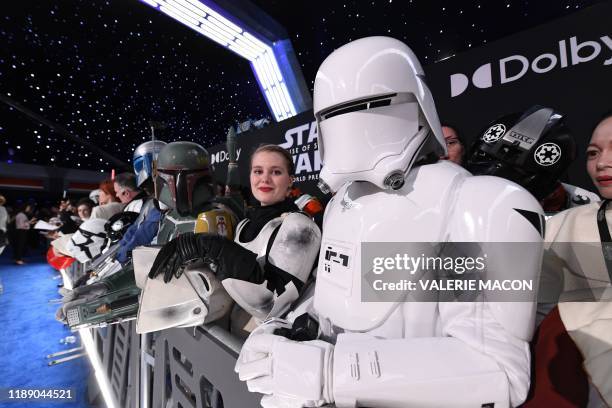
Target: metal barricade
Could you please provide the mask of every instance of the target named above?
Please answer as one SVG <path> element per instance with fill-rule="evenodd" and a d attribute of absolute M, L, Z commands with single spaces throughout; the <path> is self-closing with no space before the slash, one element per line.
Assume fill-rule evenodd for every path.
<path fill-rule="evenodd" d="M 221 327 L 214 325 L 187 329 L 183 328 L 171 329 L 151 334 L 139 335 L 135 332 L 135 322 L 131 321 L 99 328 L 92 329 L 96 352 L 101 362 L 104 373 L 110 385 L 110 391 L 116 406 L 123 408 L 244 408 L 259 406 L 261 395 L 249 392 L 244 382 L 239 381 L 238 375 L 233 370 L 243 342 Z M 90 398 L 99 396 L 99 390 L 90 389 Z"/>
<path fill-rule="evenodd" d="M 174 329 L 162 331 L 155 342 L 155 363 L 154 370 L 152 408 L 177 408 L 235 408 L 258 407 L 262 395 L 249 392 L 245 383 L 239 380 L 234 368 L 242 343 L 243 342 L 219 326 L 211 325 L 210 326 L 184 329 Z"/>
<path fill-rule="evenodd" d="M 112 351 L 113 356 L 110 373 L 110 384 L 115 400 L 120 407 L 127 407 L 126 401 L 128 398 L 129 387 L 128 389 L 128 376 L 130 365 L 129 366 L 131 350 L 132 322 L 125 322 L 127 323 L 118 324 L 111 326 L 115 328 L 114 332 L 113 347 Z"/>

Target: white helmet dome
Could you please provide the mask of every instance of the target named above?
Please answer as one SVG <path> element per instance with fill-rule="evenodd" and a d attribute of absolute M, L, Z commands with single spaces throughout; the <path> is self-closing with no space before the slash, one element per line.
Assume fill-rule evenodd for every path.
<path fill-rule="evenodd" d="M 80 226 L 77 232 L 72 235 L 70 241 L 67 245 L 67 249 L 71 256 L 77 259 L 79 262 L 84 263 L 94 259 L 100 255 L 106 243 L 106 238 L 105 225 L 107 220 L 99 218 L 95 218 L 84 221 Z"/>
<path fill-rule="evenodd" d="M 161 140 L 151 140 L 153 141 L 148 141 L 141 144 L 135 149 L 132 161 L 137 180 L 137 186 L 141 187 L 147 180 L 153 176 L 154 168 L 154 164 L 160 151 L 167 143 Z"/>
<path fill-rule="evenodd" d="M 99 198 L 101 190 L 99 189 L 94 189 L 96 190 L 92 190 L 89 194 L 89 198 L 97 205 L 99 204 Z"/>
<path fill-rule="evenodd" d="M 333 191 L 349 181 L 369 181 L 382 188 L 399 188 L 403 183 L 404 174 L 411 167 L 431 132 L 441 152 L 445 150 L 445 143 L 431 93 L 424 81 L 424 73 L 418 60 L 409 47 L 400 41 L 389 37 L 368 37 L 346 44 L 335 51 L 322 63 L 316 76 L 314 91 L 314 110 L 319 128 L 319 148 L 323 165 L 319 178 Z"/>

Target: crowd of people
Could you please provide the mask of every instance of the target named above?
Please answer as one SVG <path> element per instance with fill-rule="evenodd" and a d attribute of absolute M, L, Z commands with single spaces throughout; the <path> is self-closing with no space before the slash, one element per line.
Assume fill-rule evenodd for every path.
<path fill-rule="evenodd" d="M 91 192 L 88 197 L 83 197 L 78 199 L 62 198 L 56 205 L 50 206 L 38 205 L 35 200 L 20 201 L 11 206 L 6 206 L 6 198 L 0 194 L 0 253 L 7 246 L 11 245 L 14 260 L 17 265 L 23 265 L 27 262 L 23 259 L 30 248 L 36 249 L 64 234 L 71 234 L 77 231 L 80 225 L 86 220 L 98 218 L 107 220 L 117 213 L 125 210 L 132 211 L 139 211 L 138 207 L 133 208 L 128 206 L 140 192 L 136 185 L 136 176 L 131 173 L 120 173 L 115 180 L 108 179 L 101 182 L 98 189 Z M 45 225 L 39 228 L 35 227 L 38 221 L 45 221 Z"/>
<path fill-rule="evenodd" d="M 441 126 L 419 62 L 406 45 L 388 37 L 373 37 L 355 41 L 335 51 L 322 63 L 313 92 L 322 164 L 319 187 L 332 194 L 320 229 L 304 199 L 292 197 L 294 164 L 290 153 L 275 145 L 263 145 L 252 153 L 249 164 L 251 192 L 257 203 L 249 208 L 240 192 L 217 187 L 207 151 L 194 142 L 148 142 L 135 149 L 133 171 L 102 182 L 92 199 L 64 200 L 53 214 L 59 228 L 49 234 L 57 256 L 78 259 L 82 273 L 62 295 L 65 299 L 56 317 L 74 328 L 136 317 L 138 333 L 214 322 L 222 316 L 230 316 L 226 329 L 245 340 L 235 371 L 251 391 L 263 393 L 263 406 L 456 406 L 594 406 L 612 403 L 612 310 L 609 293 L 612 276 L 608 202 L 612 197 L 612 114 L 605 115 L 595 125 L 587 150 L 586 170 L 603 200 L 596 194 L 560 181 L 576 156 L 576 142 L 561 113 L 542 105 L 498 118 L 486 127 L 472 146 L 466 146 L 456 125 Z M 499 302 L 484 298 L 463 302 L 402 301 L 395 298 L 379 303 L 366 302 L 361 298 L 363 242 L 478 242 L 494 256 L 493 276 L 509 280 L 519 267 L 523 275 L 540 282 L 539 292 L 527 301 Z M 31 205 L 14 211 L 15 262 L 22 265 L 24 238 L 34 222 Z M 492 251 L 495 242 L 528 242 L 530 249 L 518 259 L 509 252 Z M 106 298 L 120 292 L 133 296 L 133 307 L 118 313 Z M 588 258 L 569 244 L 579 242 L 601 243 Z M 153 261 L 145 267 L 138 251 L 154 243 Z M 0 244 L 7 229 L 7 215 L 0 195 Z M 178 313 L 186 301 L 207 313 Z M 190 299 L 172 297 L 174 287 L 186 289 Z M 74 311 L 92 307 L 86 322 Z"/>

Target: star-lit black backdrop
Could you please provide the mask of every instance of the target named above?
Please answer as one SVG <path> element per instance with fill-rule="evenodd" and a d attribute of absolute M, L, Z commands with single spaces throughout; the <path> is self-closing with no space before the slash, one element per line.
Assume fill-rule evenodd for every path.
<path fill-rule="evenodd" d="M 149 120 L 162 121 L 168 126 L 159 136 L 167 141 L 190 140 L 209 146 L 223 141 L 228 127 L 244 120 L 271 116 L 247 61 L 137 0 L 23 0 L 5 8 L 0 23 L 0 92 L 43 117 L 67 128 L 72 134 L 89 141 L 126 162 L 130 160 L 135 146 L 150 138 Z M 319 64 L 333 50 L 351 40 L 370 35 L 389 35 L 406 41 L 425 65 L 570 13 L 598 2 L 594 0 L 537 1 L 533 0 L 469 1 L 386 0 L 382 1 L 315 1 L 253 0 L 287 29 L 310 89 Z M 13 108 L 0 103 L 0 161 L 6 161 L 108 171 L 112 166 L 97 154 L 30 120 Z"/>

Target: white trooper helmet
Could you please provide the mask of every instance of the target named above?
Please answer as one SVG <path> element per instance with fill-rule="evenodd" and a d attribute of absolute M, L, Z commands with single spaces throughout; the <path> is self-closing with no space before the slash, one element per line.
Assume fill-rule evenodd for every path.
<path fill-rule="evenodd" d="M 323 164 L 319 177 L 319 186 L 324 193 L 336 191 L 348 181 L 367 181 L 385 189 L 398 189 L 403 186 L 405 175 L 419 156 L 424 145 L 433 135 L 432 146 L 441 153 L 447 151 L 431 92 L 424 81 L 424 72 L 418 60 L 409 47 L 400 41 L 389 37 L 376 36 L 360 39 L 342 46 L 326 58 L 317 72 L 314 88 L 314 111 L 318 126 L 319 151 Z"/>
<path fill-rule="evenodd" d="M 94 259 L 100 255 L 105 246 L 107 237 L 105 230 L 106 219 L 95 218 L 84 221 L 80 226 L 77 232 L 74 233 L 66 247 L 70 255 L 78 260 L 79 262 L 84 263 Z"/>

